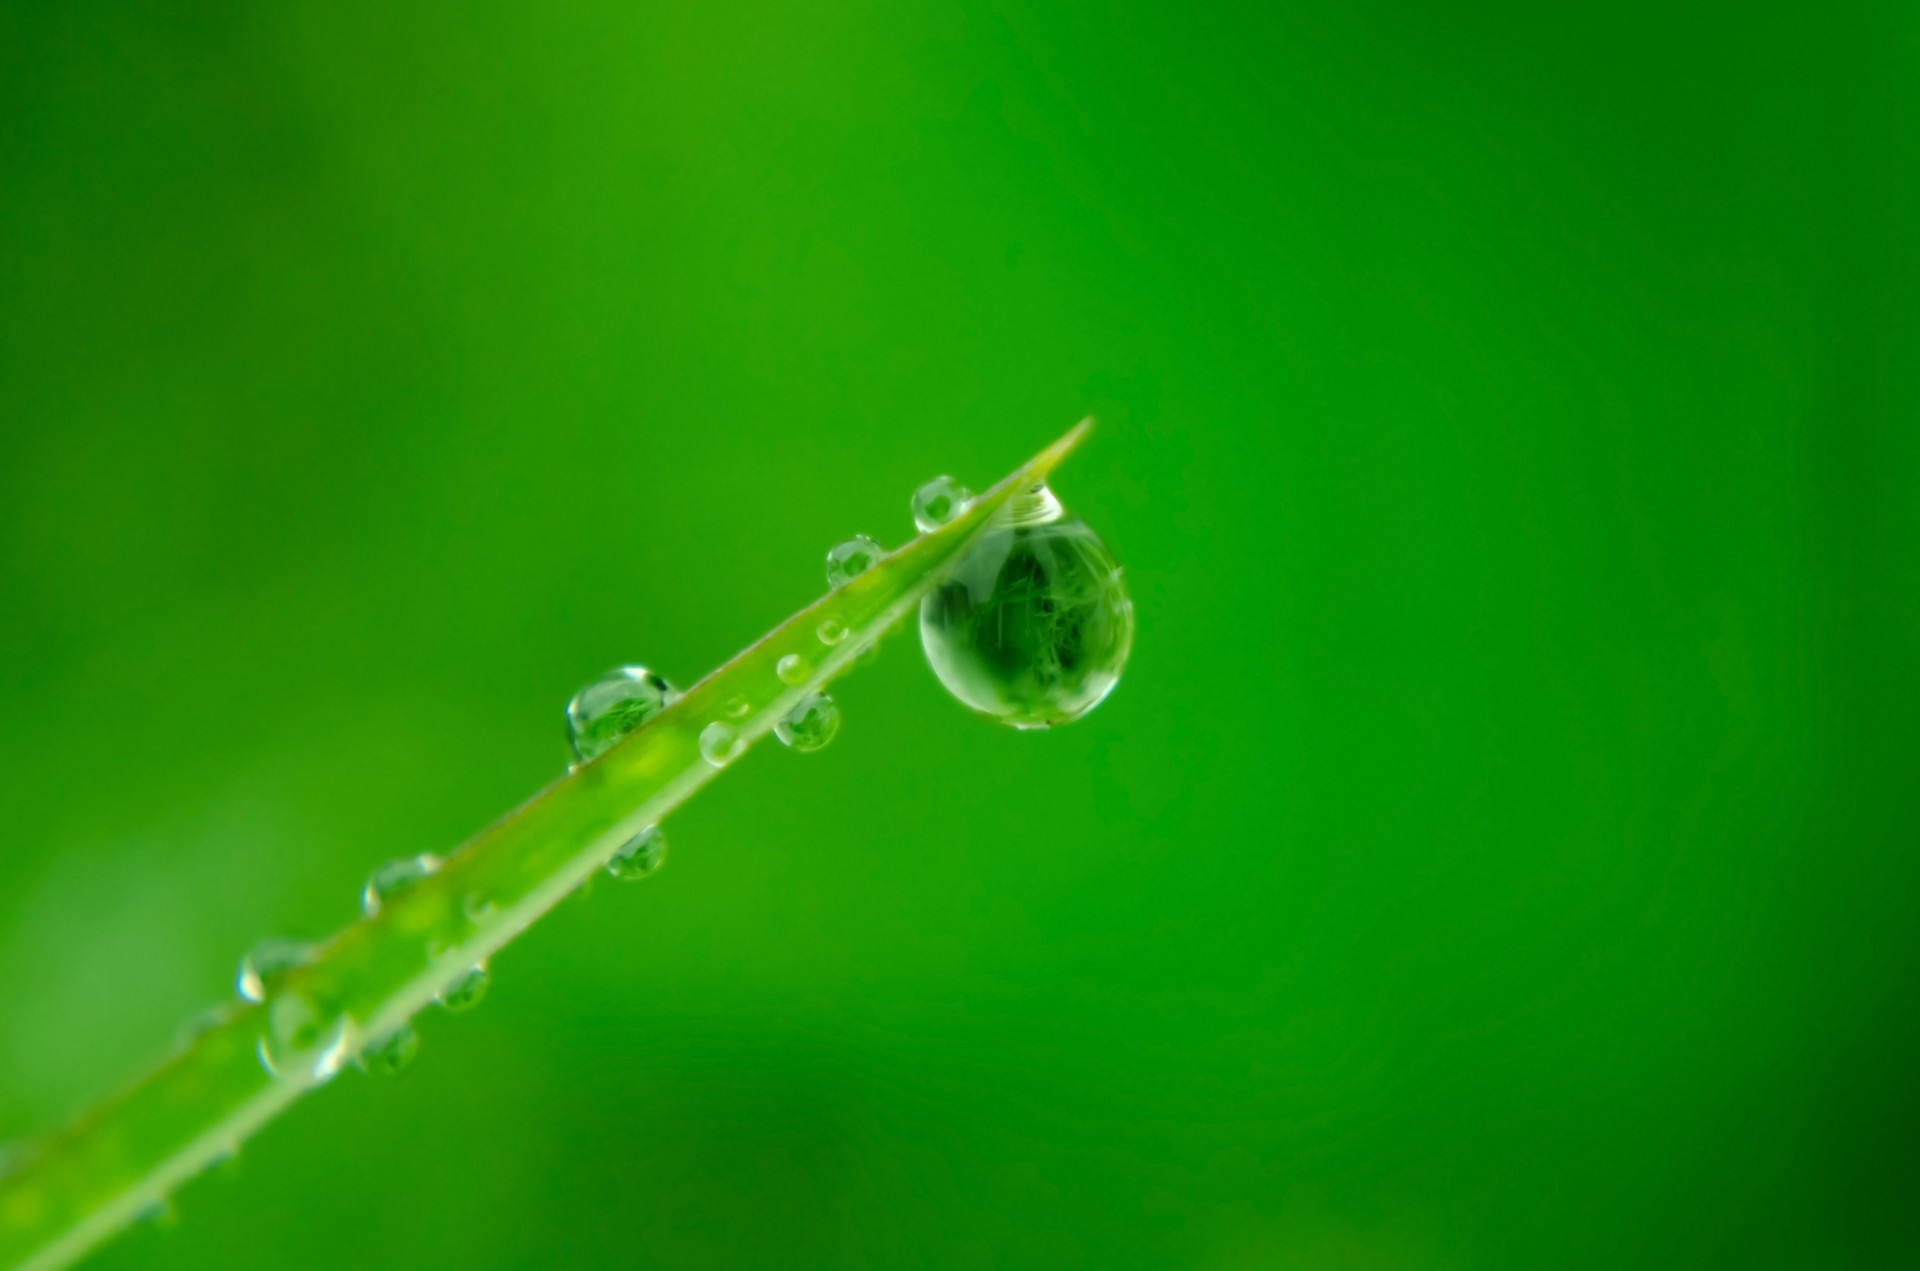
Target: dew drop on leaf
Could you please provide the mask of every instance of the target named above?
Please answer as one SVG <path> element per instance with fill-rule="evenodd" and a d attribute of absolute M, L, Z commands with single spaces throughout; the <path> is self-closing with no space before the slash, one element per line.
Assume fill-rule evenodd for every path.
<path fill-rule="evenodd" d="M 411 1024 L 404 1023 L 369 1044 L 360 1052 L 357 1061 L 362 1070 L 374 1075 L 389 1076 L 397 1074 L 409 1065 L 418 1053 L 420 1042 L 417 1032 Z"/>
<path fill-rule="evenodd" d="M 973 498 L 972 492 L 949 476 L 942 475 L 928 482 L 916 490 L 911 500 L 911 510 L 916 527 L 923 532 L 930 532 L 949 523 L 968 509 Z"/>
<path fill-rule="evenodd" d="M 864 535 L 856 535 L 830 548 L 826 558 L 826 578 L 830 587 L 838 587 L 872 568 L 884 554 L 884 549 L 873 539 Z"/>
<path fill-rule="evenodd" d="M 666 858 L 667 842 L 665 835 L 657 826 L 648 826 L 632 837 L 617 850 L 607 865 L 607 872 L 616 879 L 623 881 L 634 881 L 647 877 L 660 868 Z"/>
<path fill-rule="evenodd" d="M 1018 729 L 1042 729 L 1077 720 L 1103 701 L 1118 682 L 1131 649 L 1135 619 L 1118 564 L 1109 549 L 1085 523 L 1068 515 L 1044 484 L 1013 500 L 1006 525 L 984 532 L 920 606 L 922 646 L 937 677 L 957 699 L 985 717 Z"/>
<path fill-rule="evenodd" d="M 705 761 L 715 768 L 723 767 L 739 755 L 745 748 L 745 744 L 731 725 L 715 720 L 705 727 L 699 737 L 700 752 Z"/>
<path fill-rule="evenodd" d="M 566 711 L 570 739 L 575 754 L 583 761 L 595 758 L 671 704 L 680 696 L 665 678 L 643 666 L 633 665 L 614 669 L 579 690 L 569 702 Z"/>
<path fill-rule="evenodd" d="M 371 917 L 378 913 L 383 904 L 394 899 L 434 872 L 441 863 L 438 857 L 427 853 L 418 856 L 390 861 L 376 869 L 369 877 L 362 891 L 362 907 L 366 916 Z"/>
<path fill-rule="evenodd" d="M 812 693 L 806 697 L 784 718 L 775 725 L 774 731 L 779 740 L 792 750 L 805 753 L 821 749 L 833 739 L 840 727 L 840 711 L 833 699 L 825 693 Z"/>
<path fill-rule="evenodd" d="M 312 947 L 304 942 L 281 938 L 269 938 L 258 943 L 244 956 L 237 975 L 237 988 L 240 996 L 251 1002 L 264 1002 L 269 994 L 294 970 L 307 964 L 312 958 Z"/>
<path fill-rule="evenodd" d="M 437 995 L 438 1002 L 446 1010 L 457 1013 L 472 1009 L 484 998 L 490 985 L 490 973 L 483 963 L 470 968 Z"/>

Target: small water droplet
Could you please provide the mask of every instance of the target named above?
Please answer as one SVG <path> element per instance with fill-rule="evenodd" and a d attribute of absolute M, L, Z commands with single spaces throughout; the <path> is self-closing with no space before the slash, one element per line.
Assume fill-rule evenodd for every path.
<path fill-rule="evenodd" d="M 827 617 L 821 621 L 816 630 L 816 634 L 821 643 L 830 647 L 836 645 L 848 635 L 848 627 L 836 617 Z"/>
<path fill-rule="evenodd" d="M 812 671 L 812 666 L 806 658 L 798 654 L 787 654 L 780 659 L 776 666 L 776 674 L 782 682 L 791 686 L 797 686 L 806 682 Z"/>
<path fill-rule="evenodd" d="M 916 490 L 911 500 L 913 518 L 917 528 L 923 532 L 930 532 L 949 523 L 968 509 L 974 496 L 971 491 L 950 477 L 942 475 L 928 482 Z"/>
<path fill-rule="evenodd" d="M 700 735 L 699 744 L 702 756 L 711 765 L 717 768 L 724 766 L 738 756 L 745 748 L 745 744 L 732 726 L 722 722 L 716 721 L 707 725 Z"/>
<path fill-rule="evenodd" d="M 736 720 L 743 719 L 752 711 L 751 703 L 743 697 L 735 695 L 727 700 L 723 707 L 723 712 L 728 718 Z"/>
<path fill-rule="evenodd" d="M 150 1202 L 135 1212 L 131 1221 L 137 1225 L 151 1225 L 164 1230 L 173 1228 L 178 1223 L 178 1211 L 171 1197 L 161 1197 Z"/>
<path fill-rule="evenodd" d="M 461 897 L 461 909 L 468 921 L 477 924 L 489 921 L 497 911 L 497 907 L 493 900 L 480 891 L 471 891 Z"/>
<path fill-rule="evenodd" d="M 965 705 L 993 720 L 1021 729 L 1045 728 L 1073 721 L 1095 708 L 1117 685 L 1130 651 L 1135 621 L 1120 569 L 1109 549 L 1085 523 L 1069 516 L 1043 484 L 1012 500 L 1007 525 L 983 533 L 920 607 L 921 637 L 930 664 L 943 685 Z"/>
<path fill-rule="evenodd" d="M 594 759 L 677 700 L 679 694 L 665 678 L 643 666 L 633 665 L 614 669 L 582 688 L 569 702 L 566 711 L 571 745 L 581 761 Z"/>
<path fill-rule="evenodd" d="M 667 841 L 663 832 L 656 826 L 648 826 L 621 846 L 608 863 L 607 872 L 617 880 L 632 881 L 648 877 L 663 864 L 667 854 Z"/>
<path fill-rule="evenodd" d="M 399 859 L 387 862 L 373 871 L 363 889 L 362 904 L 364 915 L 371 917 L 378 913 L 383 904 L 394 899 L 437 870 L 441 862 L 438 857 L 430 854 L 423 854 L 415 857 Z"/>
<path fill-rule="evenodd" d="M 358 1045 L 358 1027 L 348 1015 L 330 1015 L 301 993 L 281 992 L 270 1003 L 267 1023 L 259 1043 L 259 1056 L 267 1072 L 283 1079 L 311 1079 L 323 1082 L 336 1074 Z"/>
<path fill-rule="evenodd" d="M 467 971 L 441 991 L 437 996 L 438 1003 L 449 1012 L 458 1013 L 469 1010 L 478 1005 L 485 996 L 490 986 L 490 973 L 485 964 L 478 964 Z"/>
<path fill-rule="evenodd" d="M 418 1053 L 420 1045 L 418 1034 L 411 1024 L 405 1022 L 363 1048 L 357 1059 L 358 1067 L 372 1075 L 389 1076 L 397 1074 L 409 1065 Z"/>
<path fill-rule="evenodd" d="M 826 557 L 826 578 L 830 587 L 838 587 L 872 568 L 884 554 L 884 549 L 873 539 L 864 535 L 856 535 L 831 548 Z"/>
<path fill-rule="evenodd" d="M 816 692 L 808 695 L 783 719 L 776 724 L 774 731 L 781 742 L 796 752 L 809 752 L 821 749 L 833 739 L 840 727 L 840 710 L 828 694 Z"/>
<path fill-rule="evenodd" d="M 303 942 L 280 938 L 269 938 L 258 943 L 243 958 L 237 977 L 237 990 L 245 1000 L 260 1003 L 294 970 L 309 963 L 313 956 L 311 946 Z"/>

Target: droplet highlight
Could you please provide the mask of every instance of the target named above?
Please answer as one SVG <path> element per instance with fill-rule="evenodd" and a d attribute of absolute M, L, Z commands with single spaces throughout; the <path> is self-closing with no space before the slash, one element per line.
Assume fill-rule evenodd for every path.
<path fill-rule="evenodd" d="M 677 700 L 680 695 L 665 678 L 641 665 L 618 667 L 582 688 L 567 704 L 566 714 L 572 748 L 581 762 L 594 759 Z"/>
<path fill-rule="evenodd" d="M 364 914 L 369 917 L 376 915 L 384 904 L 393 900 L 433 873 L 441 863 L 438 857 L 427 853 L 415 857 L 393 860 L 379 867 L 369 877 L 362 891 L 362 905 Z"/>
<path fill-rule="evenodd" d="M 365 1047 L 358 1056 L 357 1063 L 363 1071 L 375 1076 L 392 1076 L 405 1069 L 417 1055 L 420 1047 L 420 1039 L 412 1025 L 403 1023 Z"/>
<path fill-rule="evenodd" d="M 974 497 L 971 491 L 950 477 L 942 475 L 928 482 L 915 491 L 911 499 L 911 509 L 915 525 L 921 532 L 930 532 L 951 522 L 967 510 Z"/>
<path fill-rule="evenodd" d="M 864 535 L 856 535 L 830 548 L 826 558 L 826 578 L 830 587 L 838 587 L 872 568 L 884 556 L 884 549 L 873 539 Z"/>
<path fill-rule="evenodd" d="M 745 744 L 731 725 L 718 720 L 707 725 L 700 734 L 699 746 L 702 757 L 715 768 L 723 767 L 737 757 L 745 749 Z"/>
<path fill-rule="evenodd" d="M 236 979 L 236 987 L 241 997 L 251 1002 L 260 1003 L 284 981 L 288 974 L 312 961 L 312 947 L 304 942 L 280 938 L 270 938 L 255 945 L 243 958 Z"/>
<path fill-rule="evenodd" d="M 979 714 L 1017 729 L 1041 729 L 1071 722 L 1095 708 L 1117 686 L 1131 649 L 1135 620 L 1118 563 L 1106 545 L 1084 522 L 1069 516 L 1043 484 L 1013 499 L 1006 525 L 984 532 L 920 606 L 921 640 L 932 669 L 950 693 Z"/>
<path fill-rule="evenodd" d="M 808 695 L 784 718 L 775 725 L 774 731 L 779 740 L 792 750 L 804 753 L 819 750 L 832 741 L 840 726 L 840 712 L 836 702 L 827 694 L 815 692 Z"/>
<path fill-rule="evenodd" d="M 484 964 L 479 964 L 468 970 L 437 994 L 437 1001 L 442 1008 L 453 1013 L 461 1013 L 472 1009 L 483 1000 L 490 986 L 490 972 Z"/>
<path fill-rule="evenodd" d="M 609 875 L 621 881 L 636 881 L 649 876 L 660 868 L 666 859 L 667 841 L 663 832 L 656 826 L 648 826 L 630 839 L 617 850 L 606 867 Z"/>

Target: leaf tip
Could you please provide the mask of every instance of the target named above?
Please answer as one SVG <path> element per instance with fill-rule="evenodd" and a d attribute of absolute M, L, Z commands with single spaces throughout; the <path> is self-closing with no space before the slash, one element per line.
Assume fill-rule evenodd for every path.
<path fill-rule="evenodd" d="M 1062 436 L 1041 452 L 1027 465 L 1027 473 L 1033 478 L 1044 478 L 1081 444 L 1090 433 L 1095 423 L 1095 418 L 1090 415 L 1080 420 Z"/>

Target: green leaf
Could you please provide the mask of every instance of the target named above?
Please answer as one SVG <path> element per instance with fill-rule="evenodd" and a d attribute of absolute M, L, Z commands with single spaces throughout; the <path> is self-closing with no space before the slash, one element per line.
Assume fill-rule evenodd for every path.
<path fill-rule="evenodd" d="M 311 958 L 274 981 L 261 1004 L 234 1004 L 158 1069 L 57 1136 L 0 1169 L 0 1266 L 63 1267 L 142 1214 L 163 1205 L 179 1184 L 230 1154 L 255 1130 L 377 1039 L 392 1037 L 416 1014 L 602 869 L 630 836 L 662 819 L 720 772 L 702 756 L 701 732 L 716 725 L 734 730 L 743 749 L 761 739 L 806 696 L 846 670 L 859 653 L 907 615 L 1013 496 L 1041 481 L 1083 440 L 1091 421 L 1084 421 L 976 500 L 962 517 L 913 541 L 778 626 L 605 753 L 576 768 L 460 847 L 444 864 L 314 950 Z M 775 671 L 787 655 L 799 655 L 812 670 L 804 678 Z M 829 646 L 818 632 L 830 620 L 845 627 L 846 635 Z M 269 1052 L 278 1060 L 276 1076 L 261 1061 Z"/>

